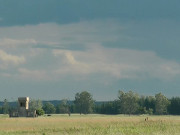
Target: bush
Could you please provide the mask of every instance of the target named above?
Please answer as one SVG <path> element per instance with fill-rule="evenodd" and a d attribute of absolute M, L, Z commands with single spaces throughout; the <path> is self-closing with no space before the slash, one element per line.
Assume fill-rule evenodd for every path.
<path fill-rule="evenodd" d="M 40 116 L 45 114 L 44 110 L 42 109 L 37 109 L 36 111 L 37 115 L 39 115 Z"/>

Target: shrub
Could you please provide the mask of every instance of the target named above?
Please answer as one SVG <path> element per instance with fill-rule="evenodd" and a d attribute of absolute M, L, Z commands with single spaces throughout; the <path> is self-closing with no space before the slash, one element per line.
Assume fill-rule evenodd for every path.
<path fill-rule="evenodd" d="M 42 109 L 37 109 L 36 111 L 38 116 L 39 115 L 40 116 L 45 114 L 44 110 L 41 108 Z"/>

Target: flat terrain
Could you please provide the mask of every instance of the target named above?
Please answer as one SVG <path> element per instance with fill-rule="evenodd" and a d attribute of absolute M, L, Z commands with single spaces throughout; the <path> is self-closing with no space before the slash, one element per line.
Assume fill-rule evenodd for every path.
<path fill-rule="evenodd" d="M 36 118 L 9 118 L 5 115 L 0 115 L 0 135 L 180 135 L 180 116 L 147 116 L 143 115 L 139 116 L 135 116 L 115 115 L 116 116 L 108 115 L 81 115 L 75 114 L 70 116 L 66 115 L 53 115 L 49 117 L 45 116 Z M 144 121 L 146 117 L 148 117 L 148 121 Z"/>

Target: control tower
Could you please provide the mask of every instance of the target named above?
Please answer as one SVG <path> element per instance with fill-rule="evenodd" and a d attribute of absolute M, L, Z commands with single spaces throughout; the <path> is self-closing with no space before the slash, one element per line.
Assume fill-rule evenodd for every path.
<path fill-rule="evenodd" d="M 21 117 L 26 117 L 27 115 L 27 114 L 29 107 L 29 97 L 19 97 L 18 100 L 19 105 L 19 109 L 18 113 L 19 111 L 18 116 Z"/>
<path fill-rule="evenodd" d="M 37 117 L 36 110 L 30 110 L 29 108 L 29 104 L 30 100 L 29 97 L 19 97 L 18 100 L 18 108 L 10 112 L 9 115 L 11 117 Z"/>

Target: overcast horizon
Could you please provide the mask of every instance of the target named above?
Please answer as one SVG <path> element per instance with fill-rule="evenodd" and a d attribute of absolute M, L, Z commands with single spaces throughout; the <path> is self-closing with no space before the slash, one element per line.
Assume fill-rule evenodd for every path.
<path fill-rule="evenodd" d="M 139 0 L 97 0 L 86 1 L 82 0 L 33 0 L 29 1 L 23 0 L 0 0 L 0 99 L 16 100 L 18 97 L 27 96 L 34 99 L 51 100 L 60 100 L 66 98 L 72 100 L 77 92 L 86 91 L 90 92 L 96 101 L 112 100 L 116 99 L 118 95 L 118 90 L 122 90 L 127 91 L 131 90 L 142 95 L 154 95 L 161 92 L 167 97 L 180 96 L 179 90 L 180 86 L 180 24 L 180 1 L 176 0 L 171 1 L 167 0 L 153 0 L 149 1 Z"/>

